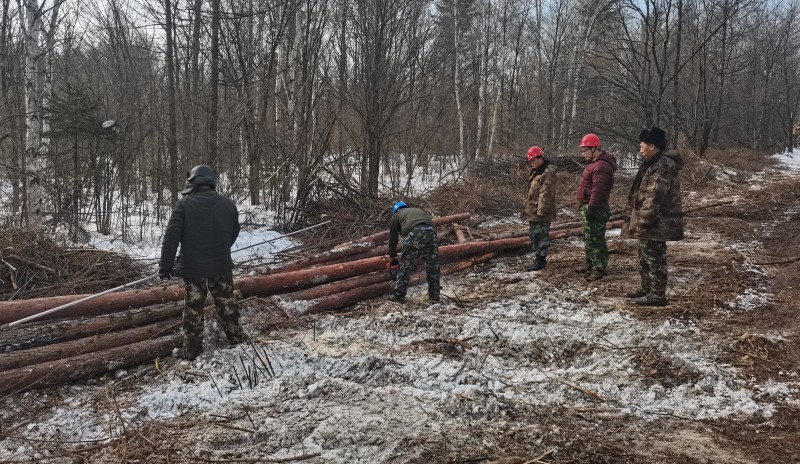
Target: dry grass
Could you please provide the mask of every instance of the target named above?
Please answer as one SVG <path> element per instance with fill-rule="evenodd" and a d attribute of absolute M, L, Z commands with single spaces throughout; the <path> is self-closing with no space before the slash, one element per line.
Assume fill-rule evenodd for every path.
<path fill-rule="evenodd" d="M 99 250 L 87 249 L 68 249 L 58 244 L 47 235 L 34 231 L 22 229 L 5 229 L 0 234 L 0 293 L 4 299 L 17 299 L 85 293 L 92 293 L 124 284 L 142 277 L 145 271 L 144 266 L 134 261 L 127 255 Z"/>

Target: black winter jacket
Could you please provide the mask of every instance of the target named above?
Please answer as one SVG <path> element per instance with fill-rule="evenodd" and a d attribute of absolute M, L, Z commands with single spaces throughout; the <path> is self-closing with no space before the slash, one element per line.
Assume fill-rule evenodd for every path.
<path fill-rule="evenodd" d="M 208 187 L 200 188 L 185 196 L 176 203 L 165 231 L 162 246 L 160 264 L 160 271 L 174 270 L 176 275 L 185 278 L 206 278 L 228 274 L 233 268 L 230 248 L 237 239 L 240 229 L 237 208 L 233 201 Z M 180 252 L 177 263 L 175 263 L 176 251 L 180 243 Z"/>

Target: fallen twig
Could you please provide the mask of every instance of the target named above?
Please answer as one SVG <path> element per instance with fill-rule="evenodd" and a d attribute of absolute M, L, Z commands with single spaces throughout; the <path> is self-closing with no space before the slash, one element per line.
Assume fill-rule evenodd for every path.
<path fill-rule="evenodd" d="M 585 394 L 593 397 L 601 401 L 609 401 L 605 397 L 593 391 L 579 386 L 566 381 L 561 379 L 554 379 L 561 383 L 575 389 Z"/>
<path fill-rule="evenodd" d="M 758 265 L 772 265 L 785 264 L 797 261 L 800 261 L 800 257 L 796 257 L 785 260 L 770 262 L 755 262 L 751 264 Z"/>

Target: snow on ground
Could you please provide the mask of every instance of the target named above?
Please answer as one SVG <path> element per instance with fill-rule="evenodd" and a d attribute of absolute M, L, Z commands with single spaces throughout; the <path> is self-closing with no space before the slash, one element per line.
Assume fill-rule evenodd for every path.
<path fill-rule="evenodd" d="M 771 157 L 773 159 L 782 167 L 789 170 L 796 171 L 800 171 L 800 149 L 796 149 L 792 151 L 776 154 Z"/>
<path fill-rule="evenodd" d="M 120 412 L 99 399 L 119 381 L 111 377 L 107 386 L 75 385 L 59 389 L 65 400 L 58 408 L 46 410 L 13 437 L 0 441 L 0 460 L 43 457 L 32 444 L 39 440 L 93 442 L 113 439 L 123 433 L 122 427 L 181 418 L 211 421 L 220 417 L 242 418 L 234 424 L 250 432 L 257 439 L 236 443 L 238 452 L 262 453 L 272 459 L 318 452 L 325 463 L 384 462 L 410 437 L 455 430 L 465 421 L 487 425 L 504 424 L 508 410 L 520 404 L 581 409 L 602 406 L 609 414 L 655 420 L 666 415 L 692 419 L 770 417 L 778 403 L 797 402 L 797 385 L 771 381 L 761 385 L 738 380 L 735 368 L 714 361 L 720 345 L 693 324 L 682 321 L 645 322 L 599 307 L 590 298 L 593 289 L 543 289 L 529 273 L 517 273 L 518 265 L 500 262 L 490 271 L 447 279 L 442 293 L 466 304 L 464 309 L 452 303 L 427 304 L 422 287 L 412 289 L 407 307 L 386 302 L 383 314 L 354 318 L 325 315 L 309 327 L 278 334 L 256 334 L 254 345 L 210 348 L 194 362 L 183 361 L 161 376 L 153 372 L 136 387 L 123 389 L 114 400 Z M 213 427 L 194 429 L 199 451 L 215 456 Z M 653 357 L 668 371 L 662 380 L 651 374 Z M 3 420 L 15 411 L 2 411 Z"/>
<path fill-rule="evenodd" d="M 89 246 L 105 250 L 127 254 L 133 258 L 146 264 L 156 271 L 161 248 L 165 224 L 155 224 L 151 221 L 129 218 L 139 232 L 136 242 L 122 240 L 118 235 L 105 235 L 91 232 Z M 231 249 L 233 259 L 235 264 L 247 264 L 251 266 L 271 264 L 276 253 L 293 247 L 297 244 L 290 238 L 281 233 L 263 226 L 261 227 L 244 227 Z"/>

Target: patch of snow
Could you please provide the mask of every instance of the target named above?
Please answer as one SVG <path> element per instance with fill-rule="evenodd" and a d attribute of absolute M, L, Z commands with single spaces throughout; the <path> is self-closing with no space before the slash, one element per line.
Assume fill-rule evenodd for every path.
<path fill-rule="evenodd" d="M 785 169 L 793 171 L 800 171 L 800 150 L 792 150 L 794 151 L 779 153 L 771 156 L 771 158 L 777 162 L 779 166 Z"/>

